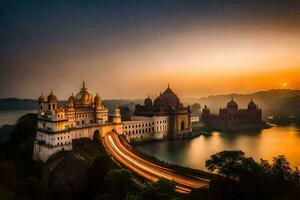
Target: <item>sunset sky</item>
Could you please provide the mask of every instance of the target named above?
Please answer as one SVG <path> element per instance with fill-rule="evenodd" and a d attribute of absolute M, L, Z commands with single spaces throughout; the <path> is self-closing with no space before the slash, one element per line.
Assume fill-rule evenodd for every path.
<path fill-rule="evenodd" d="M 153 98 L 169 84 L 183 98 L 204 96 L 212 94 L 245 93 L 276 88 L 300 89 L 300 2 L 291 0 L 263 0 L 239 1 L 229 0 L 225 2 L 220 0 L 202 1 L 169 0 L 159 1 L 150 0 L 146 1 L 71 1 L 14 1 L 10 0 L 6 2 L 1 1 L 0 12 L 0 68 L 1 72 L 0 97 L 37 98 L 42 91 L 46 96 L 51 90 L 61 99 L 67 98 L 72 92 L 76 93 L 84 80 L 90 92 L 98 92 L 104 98 L 142 98 L 150 94 Z"/>

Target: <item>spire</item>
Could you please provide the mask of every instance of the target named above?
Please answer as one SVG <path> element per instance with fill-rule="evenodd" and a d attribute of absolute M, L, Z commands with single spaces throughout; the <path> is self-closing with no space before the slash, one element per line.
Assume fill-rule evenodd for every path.
<path fill-rule="evenodd" d="M 168 90 L 170 87 L 170 83 L 168 81 Z"/>
<path fill-rule="evenodd" d="M 82 90 L 86 90 L 85 81 L 83 81 L 82 84 Z"/>

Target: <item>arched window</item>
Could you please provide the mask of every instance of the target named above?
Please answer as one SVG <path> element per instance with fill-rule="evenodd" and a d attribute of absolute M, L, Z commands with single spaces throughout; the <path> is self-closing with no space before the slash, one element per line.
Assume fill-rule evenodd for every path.
<path fill-rule="evenodd" d="M 185 124 L 183 120 L 181 123 L 181 131 L 185 129 Z"/>

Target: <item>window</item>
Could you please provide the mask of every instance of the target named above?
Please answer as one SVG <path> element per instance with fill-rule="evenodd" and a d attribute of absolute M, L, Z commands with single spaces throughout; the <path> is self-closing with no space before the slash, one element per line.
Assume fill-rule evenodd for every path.
<path fill-rule="evenodd" d="M 185 129 L 185 124 L 183 120 L 181 123 L 181 131 Z"/>
<path fill-rule="evenodd" d="M 55 110 L 55 104 L 52 104 L 52 109 Z"/>

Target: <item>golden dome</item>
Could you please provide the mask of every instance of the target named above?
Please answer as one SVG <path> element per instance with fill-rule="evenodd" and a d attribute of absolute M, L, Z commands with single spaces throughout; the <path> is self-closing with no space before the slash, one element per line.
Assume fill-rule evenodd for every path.
<path fill-rule="evenodd" d="M 100 101 L 101 99 L 101 98 L 98 94 L 98 92 L 94 98 L 94 101 Z"/>
<path fill-rule="evenodd" d="M 76 94 L 75 99 L 76 105 L 85 105 L 83 106 L 91 105 L 93 102 L 93 98 L 92 94 L 91 94 L 88 92 L 86 86 L 85 88 L 85 84 L 84 81 L 81 89 L 80 92 Z"/>
<path fill-rule="evenodd" d="M 45 101 L 45 97 L 44 97 L 43 93 L 42 93 L 38 100 L 38 102 L 44 102 Z"/>
<path fill-rule="evenodd" d="M 74 107 L 75 99 L 75 98 L 73 94 L 69 97 L 67 105 L 69 107 Z"/>
<path fill-rule="evenodd" d="M 120 112 L 119 104 L 117 104 L 115 109 L 113 110 L 116 112 Z"/>
<path fill-rule="evenodd" d="M 48 101 L 57 101 L 57 97 L 53 94 L 52 89 L 50 94 L 47 98 Z"/>

